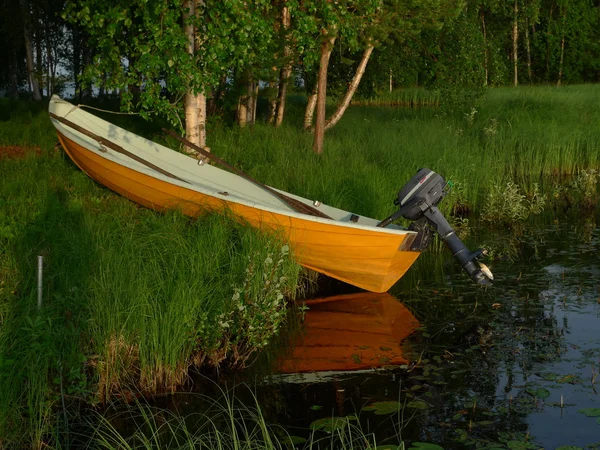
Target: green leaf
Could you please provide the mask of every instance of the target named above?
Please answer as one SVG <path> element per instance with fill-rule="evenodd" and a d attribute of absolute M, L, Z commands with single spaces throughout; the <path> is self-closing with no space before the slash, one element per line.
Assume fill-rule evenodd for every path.
<path fill-rule="evenodd" d="M 414 400 L 405 405 L 409 408 L 420 409 L 426 409 L 430 406 L 427 403 L 421 400 Z"/>
<path fill-rule="evenodd" d="M 343 429 L 348 423 L 348 419 L 345 417 L 328 417 L 320 419 L 314 421 L 310 424 L 310 428 L 314 430 L 322 430 L 330 433 L 334 431 Z"/>
<path fill-rule="evenodd" d="M 544 388 L 532 389 L 534 388 L 529 388 L 525 391 L 529 394 L 537 398 L 543 399 L 547 399 L 550 395 L 550 391 Z"/>
<path fill-rule="evenodd" d="M 397 401 L 384 401 L 382 402 L 376 402 L 371 405 L 362 408 L 363 411 L 374 411 L 376 415 L 383 415 L 392 414 L 398 412 L 401 408 L 401 404 Z"/>
<path fill-rule="evenodd" d="M 307 441 L 305 438 L 297 436 L 293 436 L 291 435 L 286 437 L 288 438 L 286 439 L 287 443 L 289 443 L 293 445 L 296 445 L 305 443 Z"/>
<path fill-rule="evenodd" d="M 537 446 L 529 442 L 525 441 L 510 441 L 506 444 L 510 449 L 517 450 L 524 450 L 537 449 Z"/>
<path fill-rule="evenodd" d="M 414 442 L 410 448 L 408 449 L 411 450 L 445 450 L 440 446 L 435 444 L 429 443 L 418 442 Z"/>
<path fill-rule="evenodd" d="M 322 406 L 318 405 L 312 405 L 310 408 L 310 409 L 315 411 L 318 410 L 322 409 Z"/>
<path fill-rule="evenodd" d="M 584 408 L 586 409 L 581 409 L 577 411 L 587 416 L 588 417 L 600 417 L 600 408 Z"/>

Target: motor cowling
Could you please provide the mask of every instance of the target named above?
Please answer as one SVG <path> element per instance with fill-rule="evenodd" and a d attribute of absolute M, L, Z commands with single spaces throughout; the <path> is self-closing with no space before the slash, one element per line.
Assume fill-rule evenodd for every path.
<path fill-rule="evenodd" d="M 464 271 L 477 283 L 487 285 L 491 284 L 493 277 L 488 268 L 481 263 L 477 263 L 477 259 L 482 255 L 483 251 L 479 250 L 472 252 L 465 246 L 455 233 L 453 229 L 440 211 L 437 206 L 446 194 L 447 184 L 443 177 L 429 169 L 423 168 L 404 186 L 400 190 L 394 203 L 400 206 L 399 210 L 378 224 L 378 227 L 386 227 L 396 220 L 401 217 L 416 222 L 425 220 L 439 235 L 441 239 L 445 242 Z"/>

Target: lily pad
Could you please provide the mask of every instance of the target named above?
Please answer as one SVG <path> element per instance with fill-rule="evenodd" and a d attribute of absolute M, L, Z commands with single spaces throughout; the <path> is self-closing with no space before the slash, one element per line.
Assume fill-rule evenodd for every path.
<path fill-rule="evenodd" d="M 401 447 L 398 445 L 394 445 L 391 444 L 387 445 L 379 445 L 375 447 L 375 450 L 400 450 Z"/>
<path fill-rule="evenodd" d="M 304 438 L 303 437 L 290 435 L 291 436 L 287 436 L 285 440 L 287 444 L 297 445 L 305 443 L 308 440 Z"/>
<path fill-rule="evenodd" d="M 310 409 L 315 411 L 318 410 L 322 409 L 322 406 L 318 405 L 312 405 L 310 408 Z"/>
<path fill-rule="evenodd" d="M 421 400 L 414 400 L 405 405 L 409 408 L 418 409 L 426 409 L 430 406 L 427 403 Z"/>
<path fill-rule="evenodd" d="M 509 441 L 507 444 L 508 448 L 514 450 L 530 450 L 537 449 L 537 446 L 529 442 L 525 441 Z"/>
<path fill-rule="evenodd" d="M 584 450 L 583 448 L 576 446 L 562 446 L 555 449 L 556 450 Z"/>
<path fill-rule="evenodd" d="M 350 420 L 356 420 L 355 416 L 341 417 L 337 417 L 328 417 L 320 419 L 314 421 L 310 424 L 310 428 L 314 430 L 322 430 L 330 433 L 334 431 L 342 429 L 347 425 Z"/>
<path fill-rule="evenodd" d="M 550 395 L 550 391 L 544 388 L 532 389 L 534 388 L 529 388 L 525 391 L 529 394 L 537 398 L 543 399 L 547 399 Z"/>
<path fill-rule="evenodd" d="M 440 446 L 435 444 L 429 443 L 418 442 L 414 442 L 410 448 L 408 449 L 411 450 L 445 450 Z"/>
<path fill-rule="evenodd" d="M 581 409 L 577 411 L 587 416 L 588 417 L 600 417 L 600 408 L 584 408 L 586 409 Z"/>
<path fill-rule="evenodd" d="M 401 408 L 401 404 L 397 401 L 383 401 L 381 402 L 376 402 L 368 406 L 362 408 L 363 411 L 374 411 L 376 415 L 383 415 L 392 414 L 398 412 Z"/>

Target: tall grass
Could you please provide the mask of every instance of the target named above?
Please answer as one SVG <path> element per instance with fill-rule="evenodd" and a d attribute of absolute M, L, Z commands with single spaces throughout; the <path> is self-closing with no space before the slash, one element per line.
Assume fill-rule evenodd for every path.
<path fill-rule="evenodd" d="M 362 106 L 373 106 L 377 107 L 390 106 L 411 108 L 430 107 L 438 107 L 440 104 L 440 95 L 439 91 L 418 87 L 404 87 L 390 91 L 382 92 L 373 97 L 365 98 L 358 98 L 352 102 L 353 105 Z"/>
<path fill-rule="evenodd" d="M 488 90 L 482 102 L 466 113 L 449 115 L 431 107 L 418 109 L 354 107 L 349 109 L 339 124 L 326 134 L 325 149 L 321 156 L 311 153 L 312 135 L 299 131 L 304 104 L 300 102 L 290 104 L 286 121 L 280 130 L 259 123 L 251 130 L 233 130 L 217 126 L 210 130 L 209 143 L 213 151 L 265 182 L 288 191 L 369 216 L 383 218 L 393 210 L 392 201 L 400 187 L 422 167 L 429 167 L 453 182 L 454 193 L 441 205 L 450 210 L 452 202 L 465 203 L 472 211 L 479 211 L 494 185 L 504 186 L 509 182 L 516 183 L 526 196 L 533 193 L 535 184 L 539 184 L 543 194 L 549 193 L 568 175 L 575 175 L 586 169 L 598 169 L 600 165 L 600 129 L 595 125 L 600 119 L 600 86 L 586 85 L 559 88 L 545 87 L 501 88 Z"/>
<path fill-rule="evenodd" d="M 247 365 L 283 325 L 287 309 L 282 301 L 266 309 L 264 319 L 247 318 L 240 309 L 240 299 L 264 307 L 259 298 L 292 297 L 297 286 L 299 269 L 277 236 L 266 236 L 223 215 L 212 215 L 193 221 L 176 212 L 164 215 L 143 209 L 95 184 L 59 154 L 46 148 L 42 156 L 0 160 L 0 265 L 2 276 L 0 299 L 0 431 L 4 445 L 43 447 L 53 438 L 50 431 L 69 422 L 69 415 L 78 403 L 104 401 L 117 395 L 126 396 L 176 389 L 185 382 L 190 366 Z M 45 259 L 43 306 L 38 311 L 35 264 L 40 253 Z M 261 283 L 274 273 L 278 280 L 269 291 L 256 292 L 249 286 Z M 277 266 L 264 264 L 278 254 Z M 260 343 L 256 342 L 257 333 L 250 328 L 262 330 Z M 225 330 L 223 317 L 230 319 Z"/>
<path fill-rule="evenodd" d="M 343 450 L 376 448 L 377 444 L 374 435 L 363 431 L 355 417 L 332 420 L 331 432 L 327 433 L 314 429 L 301 431 L 309 437 L 293 436 L 283 426 L 270 424 L 263 414 L 257 399 L 250 393 L 250 402 L 241 401 L 239 391 L 242 386 L 227 391 L 219 390 L 215 396 L 194 395 L 187 399 L 202 406 L 202 412 L 184 415 L 180 413 L 152 406 L 144 402 L 137 402 L 133 405 L 117 405 L 113 414 L 96 415 L 90 426 L 93 432 L 89 438 L 89 445 L 94 448 L 109 449 L 165 449 L 196 450 L 200 449 L 223 450 L 233 449 L 240 450 L 276 450 L 293 448 L 316 449 L 338 449 Z M 242 393 L 241 397 L 248 397 L 248 393 Z"/>

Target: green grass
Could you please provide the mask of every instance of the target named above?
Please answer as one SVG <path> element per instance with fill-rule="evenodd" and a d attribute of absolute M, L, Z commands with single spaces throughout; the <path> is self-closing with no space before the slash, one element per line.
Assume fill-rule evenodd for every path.
<path fill-rule="evenodd" d="M 440 95 L 439 91 L 431 90 L 418 87 L 404 87 L 390 91 L 382 92 L 375 96 L 367 98 L 356 98 L 352 103 L 356 105 L 367 106 L 397 106 L 410 108 L 429 107 L 438 107 L 440 104 Z"/>
<path fill-rule="evenodd" d="M 49 432 L 67 421 L 56 410 L 70 411 L 79 401 L 96 402 L 135 392 L 151 393 L 177 388 L 186 381 L 189 367 L 233 365 L 240 368 L 248 364 L 285 322 L 285 304 L 264 304 L 280 295 L 292 298 L 298 283 L 299 268 L 282 249 L 283 243 L 275 236 L 266 236 L 225 216 L 213 215 L 193 221 L 176 212 L 163 215 L 141 208 L 95 184 L 62 156 L 49 150 L 51 139 L 42 156 L 0 161 L 0 271 L 2 278 L 0 297 L 0 433 L 4 445 L 39 447 L 53 439 Z M 36 262 L 40 253 L 45 259 L 43 302 L 41 310 L 37 309 Z M 269 277 L 277 277 L 268 291 L 255 289 Z M 282 258 L 278 264 L 264 261 Z"/>
<path fill-rule="evenodd" d="M 600 86 L 586 85 L 558 89 L 550 87 L 498 88 L 489 90 L 481 103 L 470 114 L 448 115 L 437 109 L 429 108 L 414 109 L 358 107 L 350 108 L 338 125 L 326 133 L 324 154 L 316 155 L 311 152 L 312 136 L 301 131 L 299 122 L 304 106 L 301 102 L 290 103 L 286 123 L 278 130 L 259 123 L 251 130 L 233 130 L 217 126 L 209 131 L 209 144 L 214 152 L 259 179 L 278 188 L 364 215 L 380 218 L 387 216 L 394 208 L 392 201 L 400 187 L 422 167 L 429 167 L 453 182 L 453 192 L 441 205 L 447 211 L 456 203 L 466 204 L 472 211 L 479 212 L 495 185 L 501 187 L 510 182 L 517 184 L 524 195 L 533 195 L 536 182 L 545 195 L 552 194 L 558 185 L 566 183 L 564 176 L 575 176 L 583 170 L 600 168 L 600 129 L 596 125 L 600 120 Z"/>
<path fill-rule="evenodd" d="M 346 450 L 375 448 L 377 444 L 374 434 L 363 431 L 355 416 L 324 418 L 321 425 L 298 431 L 306 437 L 293 435 L 281 425 L 271 424 L 264 415 L 256 397 L 246 386 L 241 385 L 226 391 L 218 388 L 214 397 L 202 395 L 186 395 L 186 401 L 197 406 L 193 409 L 199 412 L 185 414 L 151 406 L 142 400 L 130 405 L 116 405 L 110 414 L 96 414 L 91 418 L 89 428 L 94 431 L 83 436 L 93 448 L 106 449 L 167 449 L 192 450 L 199 449 L 224 450 L 228 449 L 245 450 L 276 450 L 293 448 L 314 449 L 335 449 Z M 249 398 L 245 402 L 240 398 Z"/>

